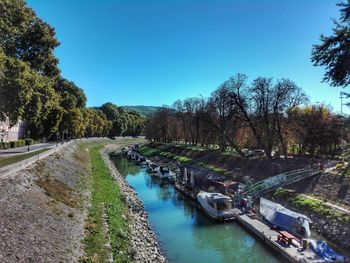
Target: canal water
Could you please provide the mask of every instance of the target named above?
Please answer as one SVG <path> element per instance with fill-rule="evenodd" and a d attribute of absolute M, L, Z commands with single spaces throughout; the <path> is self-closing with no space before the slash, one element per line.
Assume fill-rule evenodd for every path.
<path fill-rule="evenodd" d="M 187 263 L 244 262 L 254 262 L 265 263 L 282 262 L 265 244 L 255 238 L 240 225 L 234 222 L 226 223 L 218 223 L 208 218 L 197 209 L 194 202 L 188 200 L 181 193 L 177 192 L 173 185 L 162 185 L 160 181 L 150 175 L 146 170 L 141 168 L 120 155 L 112 158 L 121 174 L 126 177 L 129 184 L 137 191 L 139 198 L 143 201 L 145 208 L 149 215 L 149 221 L 158 238 L 160 244 L 163 249 L 168 260 L 172 263 Z"/>

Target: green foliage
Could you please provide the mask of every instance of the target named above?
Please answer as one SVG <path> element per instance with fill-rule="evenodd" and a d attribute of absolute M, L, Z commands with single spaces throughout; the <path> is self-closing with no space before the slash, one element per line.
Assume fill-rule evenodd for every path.
<path fill-rule="evenodd" d="M 18 140 L 16 141 L 11 141 L 10 143 L 11 147 L 10 145 L 11 148 L 21 147 L 25 146 L 25 140 Z M 33 143 L 31 144 L 34 144 L 34 140 Z"/>
<path fill-rule="evenodd" d="M 103 229 L 103 221 L 102 217 L 104 209 L 107 212 L 108 227 L 114 259 L 115 262 L 131 262 L 131 258 L 128 254 L 130 243 L 130 231 L 128 227 L 128 223 L 124 220 L 122 216 L 127 214 L 127 210 L 124 198 L 122 196 L 116 182 L 110 174 L 100 155 L 99 150 L 102 147 L 95 147 L 90 149 L 90 153 L 92 166 L 92 184 L 91 205 L 89 209 L 86 225 L 87 234 L 84 241 L 85 245 L 85 251 L 87 258 L 83 260 L 87 262 L 91 261 L 96 262 L 106 262 L 108 252 L 105 245 L 107 242 L 107 238 Z M 125 253 L 118 253 L 122 251 Z"/>
<path fill-rule="evenodd" d="M 58 61 L 54 54 L 54 48 L 59 45 L 53 28 L 44 22 L 21 0 L 5 0 L 0 2 L 0 11 L 1 15 L 0 24 L 0 112 L 5 113 L 13 126 L 20 119 L 25 121 L 27 130 L 33 138 L 58 138 L 64 134 L 66 138 L 79 138 L 85 136 L 105 136 L 111 128 L 111 124 L 106 118 L 102 112 L 85 109 L 86 97 L 82 89 L 78 87 L 72 82 L 61 77 L 57 65 Z M 1 114 L 0 118 L 6 117 Z"/>
<path fill-rule="evenodd" d="M 185 156 L 174 156 L 173 159 L 181 163 L 186 163 L 191 161 L 191 158 L 189 158 Z"/>
<path fill-rule="evenodd" d="M 7 142 L 0 142 L 0 149 L 8 149 L 9 147 L 9 143 Z"/>
<path fill-rule="evenodd" d="M 122 106 L 122 108 L 128 111 L 129 110 L 134 110 L 138 112 L 144 116 L 147 117 L 151 117 L 153 113 L 155 113 L 159 107 L 153 106 Z"/>
<path fill-rule="evenodd" d="M 301 108 L 296 107 L 288 112 L 288 117 L 291 121 L 292 125 L 292 130 L 300 147 L 298 147 L 299 153 L 305 154 L 307 152 L 312 155 L 317 154 L 324 154 L 332 152 L 335 145 L 339 144 L 341 136 L 342 127 L 342 123 L 341 119 L 333 114 L 328 106 L 322 105 L 313 105 Z"/>
<path fill-rule="evenodd" d="M 112 128 L 109 133 L 110 136 L 129 135 L 133 136 L 142 134 L 144 129 L 145 121 L 145 117 L 139 113 L 133 110 L 127 110 L 112 103 L 110 102 L 104 104 L 99 108 L 106 116 L 108 120 L 112 122 Z"/>
<path fill-rule="evenodd" d="M 186 163 L 192 160 L 191 159 L 191 158 L 184 156 L 179 156 L 174 154 L 167 151 L 166 152 L 166 148 L 169 148 L 169 146 L 165 146 L 163 145 L 159 148 L 162 150 L 155 149 L 147 145 L 143 145 L 139 148 L 139 152 L 146 157 L 159 156 L 166 158 L 175 160 L 181 163 Z"/>
<path fill-rule="evenodd" d="M 143 155 L 147 157 L 150 157 L 158 155 L 160 152 L 159 150 L 155 149 L 152 148 L 147 146 L 148 145 L 143 145 L 139 148 L 139 152 Z"/>
<path fill-rule="evenodd" d="M 93 109 L 94 108 L 90 108 L 83 110 L 83 111 L 85 123 L 85 136 L 91 137 L 96 136 L 106 136 L 109 132 L 112 126 L 111 122 L 107 120 L 106 116 L 102 111 Z"/>
<path fill-rule="evenodd" d="M 292 196 L 294 192 L 291 191 L 280 187 L 277 189 L 276 190 L 274 194 L 274 197 L 279 198 L 288 198 L 292 193 Z"/>
<path fill-rule="evenodd" d="M 33 145 L 34 144 L 34 140 L 30 138 L 26 138 L 25 141 L 25 145 Z"/>
<path fill-rule="evenodd" d="M 7 57 L 16 58 L 28 64 L 35 71 L 41 75 L 50 76 L 50 77 L 59 75 L 59 69 L 57 68 L 58 60 L 54 55 L 54 48 L 58 46 L 59 43 L 55 35 L 54 29 L 49 25 L 36 16 L 36 15 L 32 9 L 28 7 L 24 0 L 1 0 L 0 5 L 1 20 L 0 23 L 0 45 Z"/>
<path fill-rule="evenodd" d="M 28 126 L 34 130 L 32 134 L 33 136 L 50 135 L 51 130 L 57 127 L 57 122 L 52 124 L 53 127 L 47 127 L 41 126 L 50 118 L 50 114 L 52 110 L 60 108 L 59 104 L 59 97 L 56 93 L 53 87 L 53 83 L 51 79 L 39 74 L 30 68 L 28 64 L 15 58 L 6 57 L 0 50 L 0 58 L 2 55 L 0 71 L 0 112 L 6 112 L 11 121 L 11 125 L 15 123 L 20 119 L 25 120 Z"/>
<path fill-rule="evenodd" d="M 324 66 L 326 70 L 323 80 L 329 82 L 333 86 L 340 86 L 347 87 L 350 83 L 350 69 L 349 65 L 350 55 L 350 44 L 349 40 L 350 30 L 350 1 L 338 4 L 340 7 L 341 17 L 340 22 L 334 21 L 333 35 L 329 36 L 320 35 L 321 43 L 313 46 L 312 55 L 312 61 L 315 66 Z"/>

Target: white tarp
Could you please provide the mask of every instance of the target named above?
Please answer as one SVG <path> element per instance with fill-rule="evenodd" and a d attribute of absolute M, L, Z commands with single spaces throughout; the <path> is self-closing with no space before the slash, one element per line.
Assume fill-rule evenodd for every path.
<path fill-rule="evenodd" d="M 309 238 L 311 234 L 309 226 L 310 219 L 303 215 L 289 210 L 281 205 L 271 201 L 264 198 L 260 198 L 260 212 L 265 219 L 271 223 L 282 228 L 284 228 L 290 231 Z"/>

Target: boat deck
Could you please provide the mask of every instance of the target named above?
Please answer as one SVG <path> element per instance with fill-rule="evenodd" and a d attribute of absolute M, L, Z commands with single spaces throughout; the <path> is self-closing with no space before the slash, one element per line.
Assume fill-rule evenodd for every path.
<path fill-rule="evenodd" d="M 293 244 L 289 245 L 283 245 L 277 241 L 277 237 L 279 234 L 279 232 L 270 228 L 268 225 L 261 221 L 250 217 L 239 209 L 235 207 L 236 220 L 246 227 L 248 229 L 272 248 L 287 260 L 290 262 L 316 262 L 314 263 L 322 262 L 326 262 L 322 258 L 318 256 L 315 252 L 310 249 L 302 250 L 297 246 Z"/>

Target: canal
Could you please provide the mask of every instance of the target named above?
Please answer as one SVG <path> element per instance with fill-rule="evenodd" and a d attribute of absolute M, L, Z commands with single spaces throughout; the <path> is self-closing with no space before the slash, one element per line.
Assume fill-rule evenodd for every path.
<path fill-rule="evenodd" d="M 238 224 L 233 222 L 227 223 L 217 223 L 208 218 L 198 210 L 193 202 L 186 199 L 182 194 L 178 193 L 172 185 L 162 185 L 160 181 L 148 174 L 148 172 L 121 156 L 117 156 L 112 158 L 121 174 L 126 177 L 127 182 L 137 191 L 139 197 L 145 205 L 145 209 L 149 216 L 149 222 L 156 234 L 160 244 L 163 249 L 168 260 L 173 263 L 194 263 L 198 262 L 203 263 L 226 262 L 257 262 L 261 263 L 266 262 L 282 262 L 274 253 L 260 241 L 255 238 Z"/>

